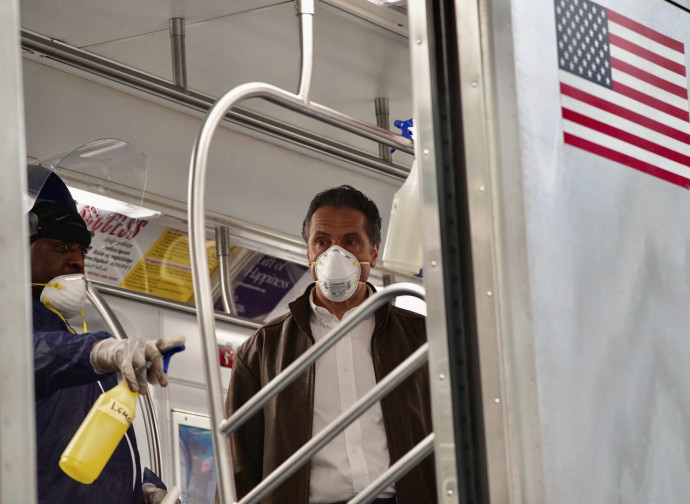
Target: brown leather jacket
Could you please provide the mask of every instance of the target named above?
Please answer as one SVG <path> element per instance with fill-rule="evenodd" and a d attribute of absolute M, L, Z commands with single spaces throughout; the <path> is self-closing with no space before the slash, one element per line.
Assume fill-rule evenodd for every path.
<path fill-rule="evenodd" d="M 242 497 L 312 437 L 314 382 L 314 370 L 312 366 L 230 437 L 238 497 Z M 262 387 L 315 343 L 310 328 L 309 293 L 315 284 L 311 284 L 303 295 L 290 304 L 290 312 L 264 325 L 237 350 L 233 365 L 226 405 L 228 415 L 239 408 Z M 425 364 L 381 401 L 384 424 L 392 464 L 432 431 L 428 371 Z M 376 311 L 371 346 L 376 379 L 380 380 L 426 341 L 424 316 L 386 304 Z M 434 464 L 432 454 L 395 483 L 399 504 L 436 504 Z M 308 462 L 290 477 L 268 497 L 263 500 L 263 504 L 308 504 L 310 469 Z"/>

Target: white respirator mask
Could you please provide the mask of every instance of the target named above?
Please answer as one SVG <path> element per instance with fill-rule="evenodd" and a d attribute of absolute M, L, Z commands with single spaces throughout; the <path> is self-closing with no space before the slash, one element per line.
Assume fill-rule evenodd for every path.
<path fill-rule="evenodd" d="M 40 296 L 41 302 L 50 310 L 57 314 L 64 320 L 78 315 L 85 316 L 82 310 L 85 304 L 87 293 L 86 282 L 84 274 L 79 273 L 59 276 L 44 284 L 38 284 L 32 283 L 32 286 L 44 286 Z"/>
<path fill-rule="evenodd" d="M 369 262 L 359 262 L 355 256 L 341 247 L 337 246 L 333 246 L 321 254 L 313 264 L 315 273 L 319 287 L 324 296 L 328 299 L 335 302 L 341 302 L 350 298 L 354 293 L 358 284 L 363 283 L 359 281 L 361 273 L 361 264 L 369 264 Z"/>

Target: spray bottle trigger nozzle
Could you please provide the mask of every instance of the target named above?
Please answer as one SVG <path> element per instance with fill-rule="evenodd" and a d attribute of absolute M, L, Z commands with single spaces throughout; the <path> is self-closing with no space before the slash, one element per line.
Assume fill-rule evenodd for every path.
<path fill-rule="evenodd" d="M 167 373 L 169 363 L 171 358 L 174 354 L 185 350 L 185 345 L 181 345 L 169 349 L 165 351 L 162 355 L 163 355 L 163 362 L 164 372 Z"/>
<path fill-rule="evenodd" d="M 401 135 L 408 139 L 412 140 L 412 132 L 409 128 L 413 126 L 413 118 L 404 121 L 400 120 L 395 120 L 393 125 L 401 130 Z M 396 149 L 391 147 L 390 152 L 393 153 Z"/>

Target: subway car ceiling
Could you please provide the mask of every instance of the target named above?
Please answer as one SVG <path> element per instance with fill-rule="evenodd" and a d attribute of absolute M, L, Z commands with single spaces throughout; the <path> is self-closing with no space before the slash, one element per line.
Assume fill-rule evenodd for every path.
<path fill-rule="evenodd" d="M 258 80 L 296 93 L 300 74 L 299 30 L 294 2 L 257 0 L 196 2 L 178 1 L 153 5 L 134 1 L 118 2 L 71 0 L 57 4 L 26 0 L 20 2 L 22 35 L 27 157 L 37 159 L 63 152 L 100 138 L 118 138 L 137 146 L 149 158 L 144 202 L 170 217 L 185 219 L 187 203 L 187 184 L 192 147 L 209 104 L 235 86 Z M 257 128 L 240 121 L 225 121 L 215 134 L 210 156 L 206 195 L 210 224 L 230 224 L 232 235 L 295 258 L 301 256 L 300 227 L 310 197 L 325 188 L 344 183 L 363 189 L 380 207 L 386 231 L 392 197 L 412 164 L 412 156 L 396 150 L 390 163 L 380 160 L 378 144 L 256 98 L 242 103 L 237 107 L 260 123 Z M 314 21 L 314 56 L 311 101 L 376 125 L 375 98 L 388 98 L 390 129 L 395 119 L 408 119 L 412 112 L 410 68 L 405 8 L 400 2 L 392 8 L 361 1 L 316 1 Z M 173 86 L 170 23 L 171 18 L 184 18 L 187 91 Z M 95 69 L 87 60 L 92 56 L 102 66 L 111 65 L 154 83 L 162 83 L 188 98 L 178 100 Z M 334 150 L 347 153 L 347 159 L 332 154 Z"/>

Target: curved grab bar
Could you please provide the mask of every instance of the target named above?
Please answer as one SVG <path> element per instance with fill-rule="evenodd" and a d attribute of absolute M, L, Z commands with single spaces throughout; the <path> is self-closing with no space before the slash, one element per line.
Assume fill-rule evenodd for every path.
<path fill-rule="evenodd" d="M 160 440 L 160 432 L 152 400 L 149 394 L 138 396 L 142 399 L 144 424 L 148 440 L 149 452 L 150 460 L 153 472 L 161 476 L 162 458 Z M 110 307 L 100 294 L 97 287 L 87 280 L 87 295 L 89 300 L 99 313 L 110 329 L 110 331 L 116 339 L 127 339 L 128 337 L 124 329 L 119 320 Z"/>
<path fill-rule="evenodd" d="M 195 299 L 205 361 L 206 378 L 208 386 L 210 417 L 213 425 L 218 425 L 223 417 L 220 376 L 215 339 L 214 313 L 211 283 L 208 273 L 208 261 L 205 248 L 206 244 L 205 201 L 206 170 L 212 136 L 219 123 L 230 109 L 242 100 L 254 97 L 262 97 L 279 104 L 309 114 L 323 114 L 320 119 L 373 140 L 410 152 L 410 141 L 398 135 L 378 128 L 313 103 L 304 103 L 300 97 L 271 85 L 262 83 L 250 83 L 236 87 L 221 98 L 210 111 L 194 144 L 190 168 L 189 189 L 188 195 L 189 203 L 188 219 L 190 227 L 190 253 Z M 230 473 L 229 449 L 216 451 L 215 445 L 220 445 L 220 439 L 214 445 L 220 490 L 225 502 L 232 502 L 235 498 L 225 494 L 224 486 L 232 486 L 234 495 L 234 481 L 226 476 Z M 210 367 L 215 361 L 215 367 L 212 373 Z M 215 439 L 215 429 L 211 431 Z"/>
<path fill-rule="evenodd" d="M 188 224 L 190 228 L 190 258 L 194 291 L 204 360 L 210 419 L 213 426 L 212 435 L 219 495 L 224 503 L 234 502 L 236 497 L 229 442 L 225 437 L 220 437 L 216 428 L 224 418 L 222 390 L 215 337 L 215 322 L 211 281 L 208 272 L 208 259 L 206 255 L 205 186 L 209 151 L 214 132 L 227 113 L 242 100 L 253 98 L 262 98 L 283 107 L 319 120 L 371 140 L 391 146 L 414 155 L 413 143 L 409 139 L 315 103 L 309 101 L 311 61 L 302 61 L 300 72 L 300 90 L 297 95 L 265 83 L 248 83 L 235 87 L 220 98 L 209 111 L 194 144 L 190 164 L 188 199 Z M 313 26 L 311 22 L 314 0 L 297 0 L 297 12 L 300 18 L 300 40 L 303 60 L 313 56 Z"/>

